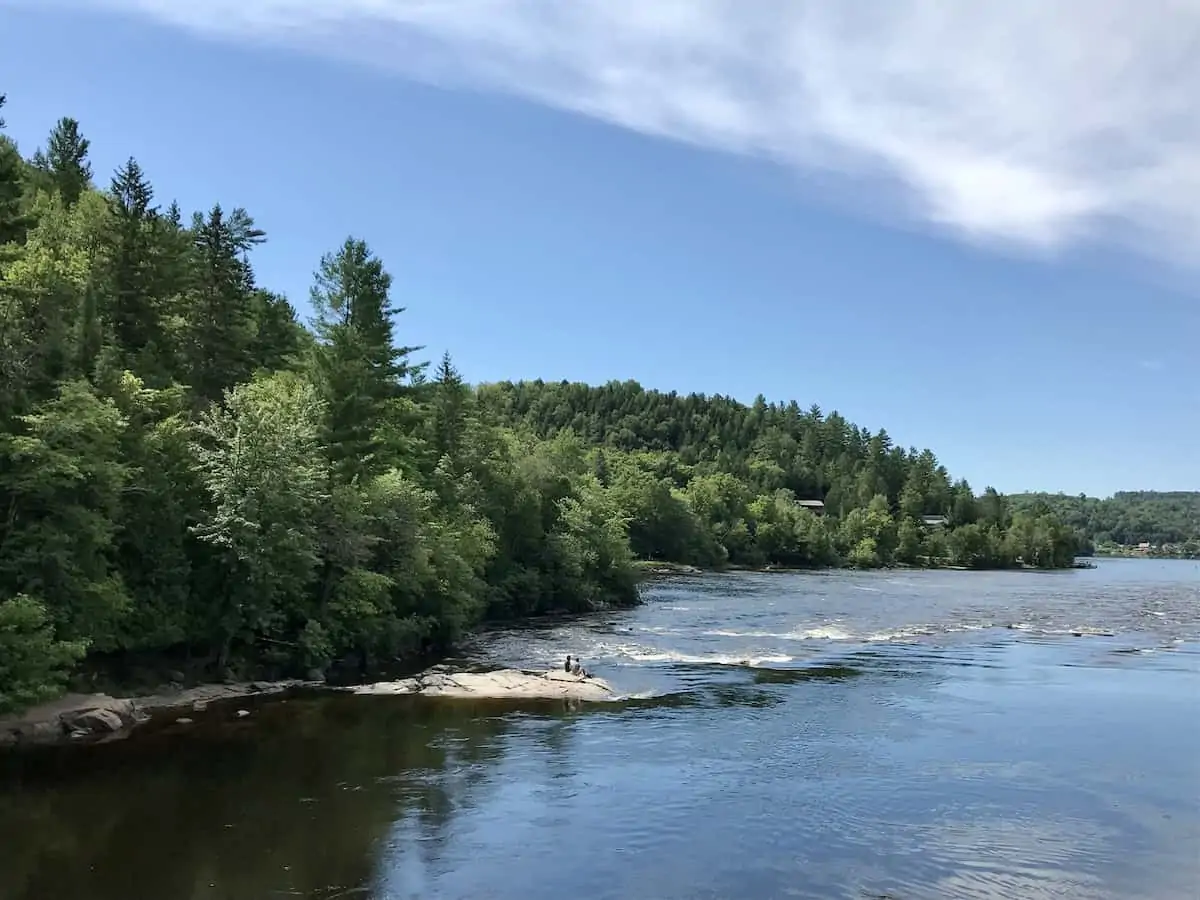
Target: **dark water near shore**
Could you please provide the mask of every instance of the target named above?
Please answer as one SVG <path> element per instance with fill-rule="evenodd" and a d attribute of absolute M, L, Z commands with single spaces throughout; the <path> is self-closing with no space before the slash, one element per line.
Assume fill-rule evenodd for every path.
<path fill-rule="evenodd" d="M 261 705 L 242 721 L 227 714 L 120 742 L 0 758 L 0 900 L 258 900 L 268 898 L 462 898 L 507 900 L 729 898 L 1095 898 L 1165 900 L 1200 897 L 1200 566 L 1191 561 L 1103 560 L 1095 570 L 1043 574 L 927 572 L 702 576 L 663 581 L 649 588 L 645 607 L 576 622 L 489 634 L 470 649 L 472 662 L 549 666 L 571 651 L 631 699 L 612 707 L 512 706 L 401 698 L 321 697 Z"/>

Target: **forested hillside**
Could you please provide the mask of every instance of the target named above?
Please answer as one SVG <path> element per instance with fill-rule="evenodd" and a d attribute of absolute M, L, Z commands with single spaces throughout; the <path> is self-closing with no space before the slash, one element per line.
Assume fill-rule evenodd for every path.
<path fill-rule="evenodd" d="M 1078 530 L 1098 547 L 1109 545 L 1135 547 L 1144 542 L 1160 547 L 1175 546 L 1182 552 L 1200 553 L 1200 492 L 1150 492 L 1119 492 L 1105 499 L 1076 495 L 1052 494 L 1021 494 L 1010 497 L 1015 509 L 1027 509 L 1038 503 L 1047 506 L 1072 527 Z"/>
<path fill-rule="evenodd" d="M 1071 564 L 1075 536 L 1042 510 L 1013 516 L 1003 497 L 952 481 L 931 452 L 908 451 L 815 409 L 656 394 L 631 385 L 491 385 L 472 391 L 446 357 L 431 373 L 404 340 L 390 274 L 365 243 L 351 237 L 316 263 L 310 323 L 301 323 L 292 304 L 256 281 L 252 253 L 267 237 L 245 209 L 218 205 L 191 215 L 159 197 L 133 158 L 108 177 L 92 176 L 88 142 L 72 119 L 62 119 L 41 149 L 27 157 L 0 135 L 0 711 L 36 702 L 61 690 L 86 656 L 96 667 L 130 659 L 155 660 L 208 677 L 325 671 L 338 660 L 361 668 L 446 647 L 480 621 L 636 602 L 635 556 L 701 564 L 882 565 L 897 563 L 991 566 Z M 829 514 L 818 515 L 797 500 L 824 499 Z"/>
<path fill-rule="evenodd" d="M 66 118 L 28 162 L 0 138 L 0 635 L 0 710 L 48 696 L 84 654 L 167 654 L 204 661 L 213 676 L 248 668 L 303 673 L 349 655 L 366 665 L 445 646 L 484 617 L 502 618 L 637 600 L 624 520 L 576 440 L 539 441 L 483 425 L 473 413 L 473 398 L 447 358 L 430 377 L 394 333 L 390 275 L 363 242 L 351 238 L 320 261 L 311 297 L 316 319 L 306 330 L 288 301 L 256 283 L 251 259 L 265 237 L 246 210 L 216 206 L 187 218 L 175 204 L 159 204 L 146 173 L 131 158 L 100 191 L 93 189 L 86 141 Z"/>
<path fill-rule="evenodd" d="M 804 411 L 795 403 L 769 403 L 761 396 L 748 406 L 728 398 L 647 391 L 635 382 L 614 382 L 601 387 L 537 381 L 483 385 L 478 392 L 480 406 L 496 420 L 546 439 L 566 429 L 596 446 L 597 475 L 616 495 L 628 518 L 632 550 L 640 557 L 687 561 L 702 565 L 740 564 L 827 565 L 952 564 L 980 568 L 1008 567 L 1018 563 L 1051 567 L 1071 565 L 1078 537 L 1044 508 L 1031 508 L 1014 516 L 1005 498 L 989 487 L 979 496 L 965 480 L 953 480 L 931 451 L 895 447 L 885 430 L 872 434 L 833 412 L 826 416 L 816 405 Z M 824 516 L 805 506 L 806 500 L 823 501 Z"/>

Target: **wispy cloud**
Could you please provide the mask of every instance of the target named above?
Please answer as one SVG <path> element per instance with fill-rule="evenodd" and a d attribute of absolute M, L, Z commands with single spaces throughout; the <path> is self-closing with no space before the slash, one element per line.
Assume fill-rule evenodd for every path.
<path fill-rule="evenodd" d="M 878 0 L 166 0 L 58 0 L 62 3 L 141 14 L 178 27 L 229 38 L 281 42 L 392 69 L 409 78 L 506 92 L 644 132 L 727 152 L 768 158 L 798 171 L 850 175 L 861 210 L 923 222 L 978 242 L 1002 242 L 1038 252 L 1053 252 L 1083 241 L 1115 242 L 1190 265 L 1200 258 L 1200 0 Z"/>

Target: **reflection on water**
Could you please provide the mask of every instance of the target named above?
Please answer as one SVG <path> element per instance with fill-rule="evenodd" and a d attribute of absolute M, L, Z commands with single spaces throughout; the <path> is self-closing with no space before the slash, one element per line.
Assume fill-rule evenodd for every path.
<path fill-rule="evenodd" d="M 549 662 L 575 651 L 631 698 L 610 706 L 469 704 L 413 698 L 315 697 L 262 705 L 246 720 L 223 715 L 105 745 L 0 757 L 0 900 L 235 900 L 279 897 L 352 898 L 669 898 L 1193 898 L 1200 876 L 1200 579 L 1193 567 L 1121 562 L 1077 573 L 707 576 L 659 584 L 639 611 L 488 635 L 472 651 L 474 662 Z"/>

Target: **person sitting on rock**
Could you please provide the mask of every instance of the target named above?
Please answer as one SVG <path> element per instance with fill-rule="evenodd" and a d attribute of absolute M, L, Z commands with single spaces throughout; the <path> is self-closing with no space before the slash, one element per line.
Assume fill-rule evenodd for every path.
<path fill-rule="evenodd" d="M 571 668 L 571 672 L 576 676 L 581 676 L 583 673 L 583 669 L 580 662 L 578 658 L 575 658 Z"/>
<path fill-rule="evenodd" d="M 572 670 L 572 656 L 568 654 L 565 661 L 564 668 L 564 672 L 570 674 Z"/>

